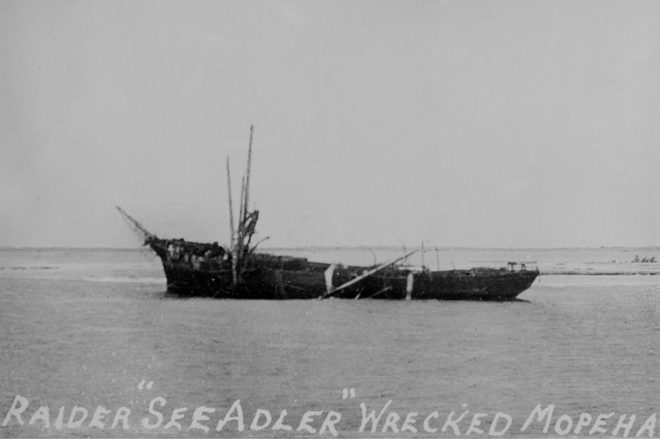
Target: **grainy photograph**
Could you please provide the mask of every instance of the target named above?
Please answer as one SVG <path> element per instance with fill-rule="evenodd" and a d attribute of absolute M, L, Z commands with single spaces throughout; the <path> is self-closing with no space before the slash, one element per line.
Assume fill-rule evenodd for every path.
<path fill-rule="evenodd" d="M 0 0 L 0 437 L 289 438 L 660 437 L 660 86 L 660 2 L 603 0 L 235 1 L 27 1 Z"/>

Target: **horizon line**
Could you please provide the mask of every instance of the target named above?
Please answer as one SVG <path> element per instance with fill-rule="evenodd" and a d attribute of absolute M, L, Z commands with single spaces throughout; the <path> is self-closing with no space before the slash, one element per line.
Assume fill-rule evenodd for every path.
<path fill-rule="evenodd" d="M 639 246 L 629 245 L 580 246 L 534 247 L 525 246 L 517 247 L 513 246 L 509 247 L 493 246 L 467 246 L 459 245 L 433 246 L 429 245 L 426 249 L 473 250 L 557 250 L 580 249 L 588 250 L 607 249 L 660 249 L 660 244 Z M 408 246 L 380 244 L 378 245 L 322 245 L 288 246 L 260 247 L 258 248 L 263 251 L 284 250 L 384 250 L 407 248 L 413 249 L 422 246 Z M 148 250 L 147 246 L 125 247 L 93 246 L 0 246 L 0 251 L 9 250 L 115 250 L 119 251 L 138 250 Z"/>

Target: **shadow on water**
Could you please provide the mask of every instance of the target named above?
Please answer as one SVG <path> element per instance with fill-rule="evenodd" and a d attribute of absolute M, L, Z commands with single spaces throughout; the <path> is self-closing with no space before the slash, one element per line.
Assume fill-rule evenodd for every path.
<path fill-rule="evenodd" d="M 160 300 L 164 300 L 183 301 L 193 299 L 203 299 L 201 298 L 209 299 L 213 299 L 212 297 L 190 296 L 183 295 L 174 293 L 166 289 L 167 290 L 157 293 L 156 297 Z"/>

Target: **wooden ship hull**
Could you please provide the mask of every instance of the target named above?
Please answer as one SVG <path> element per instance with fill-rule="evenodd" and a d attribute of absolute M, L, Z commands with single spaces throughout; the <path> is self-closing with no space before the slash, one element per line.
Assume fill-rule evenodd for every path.
<path fill-rule="evenodd" d="M 511 300 L 530 287 L 539 271 L 527 271 L 523 265 L 517 271 L 511 263 L 509 269 L 477 268 L 466 270 L 431 271 L 425 268 L 414 270 L 398 265 L 414 251 L 392 261 L 372 267 L 347 266 L 309 261 L 303 258 L 256 253 L 257 244 L 251 244 L 260 212 L 248 210 L 253 130 L 251 126 L 246 172 L 242 179 L 240 203 L 236 225 L 234 221 L 229 163 L 227 158 L 227 174 L 231 245 L 225 247 L 221 245 L 186 241 L 182 239 L 162 239 L 150 232 L 121 208 L 116 208 L 140 234 L 161 259 L 167 280 L 168 291 L 183 296 L 207 296 L 219 298 L 248 299 L 308 299 L 333 297 L 355 299 L 366 298 L 400 300 L 411 299 L 470 300 Z"/>
<path fill-rule="evenodd" d="M 181 296 L 203 296 L 230 299 L 255 299 L 266 300 L 339 298 L 350 299 L 421 300 L 476 300 L 499 301 L 513 300 L 521 293 L 530 287 L 538 275 L 536 270 L 505 268 L 476 268 L 464 270 L 431 271 L 426 269 L 414 270 L 393 265 L 363 278 L 364 274 L 378 267 L 340 266 L 328 263 L 314 262 L 301 258 L 257 253 L 253 255 L 242 274 L 243 278 L 238 286 L 234 285 L 231 261 L 220 255 L 192 260 L 189 255 L 198 249 L 212 248 L 213 244 L 191 243 L 182 240 L 170 241 L 157 239 L 147 243 L 160 256 L 166 277 L 168 292 Z M 178 246 L 178 252 L 167 251 L 170 246 Z M 357 281 L 350 285 L 341 287 L 353 281 Z"/>

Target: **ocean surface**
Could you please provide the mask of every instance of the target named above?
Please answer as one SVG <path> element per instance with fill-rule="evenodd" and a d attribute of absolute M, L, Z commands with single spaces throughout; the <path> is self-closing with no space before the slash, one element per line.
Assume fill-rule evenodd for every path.
<path fill-rule="evenodd" d="M 505 437 L 624 436 L 624 426 L 614 431 L 621 415 L 630 423 L 629 436 L 659 437 L 660 427 L 650 430 L 650 422 L 660 411 L 660 263 L 633 261 L 660 256 L 659 248 L 542 249 L 426 249 L 424 256 L 413 255 L 407 263 L 443 269 L 503 265 L 512 260 L 540 269 L 541 277 L 515 301 L 502 303 L 425 301 L 397 302 L 370 300 L 250 301 L 176 298 L 165 293 L 165 280 L 159 260 L 147 250 L 67 249 L 0 249 L 0 421 L 0 437 L 236 437 L 333 436 L 333 427 L 340 437 L 477 437 L 502 432 Z M 275 251 L 316 260 L 370 265 L 403 255 L 403 248 L 352 249 L 280 249 Z M 387 406 L 375 429 L 364 423 L 361 402 L 367 413 Z M 523 427 L 537 405 L 552 407 L 552 415 Z M 599 415 L 605 416 L 600 426 L 593 427 Z M 288 411 L 275 430 L 283 409 Z M 321 431 L 329 412 L 331 422 Z M 220 432 L 216 426 L 227 418 Z"/>

